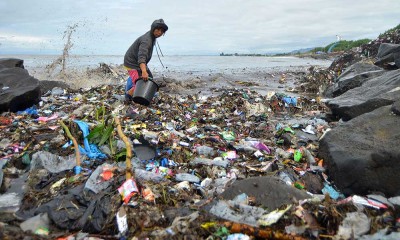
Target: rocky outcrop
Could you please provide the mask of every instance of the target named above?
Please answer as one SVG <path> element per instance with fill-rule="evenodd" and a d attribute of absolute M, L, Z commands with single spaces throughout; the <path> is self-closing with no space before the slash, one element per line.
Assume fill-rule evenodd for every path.
<path fill-rule="evenodd" d="M 70 87 L 67 83 L 60 81 L 45 80 L 41 80 L 40 82 L 40 86 L 42 94 L 46 94 L 45 93 L 52 90 L 53 88 L 58 87 L 64 89 L 69 89 Z"/>
<path fill-rule="evenodd" d="M 336 74 L 339 74 L 343 72 L 344 70 L 345 69 L 354 64 L 362 60 L 362 58 L 358 53 L 351 51 L 349 52 L 347 52 L 335 58 L 334 60 L 328 69 L 328 70 L 332 71 Z"/>
<path fill-rule="evenodd" d="M 0 60 L 0 65 L 7 68 L 11 68 L 15 67 L 24 68 L 24 60 L 15 58 L 3 58 L 1 59 Z"/>
<path fill-rule="evenodd" d="M 385 71 L 381 68 L 377 66 L 371 64 L 365 63 L 356 63 L 347 68 L 336 80 L 334 84 L 328 87 L 324 94 L 328 98 L 336 97 L 342 94 L 351 89 L 361 86 L 365 82 L 375 77 L 382 75 Z"/>
<path fill-rule="evenodd" d="M 392 106 L 392 107 L 391 109 L 394 114 L 399 115 L 400 115 L 400 101 L 396 101 Z"/>
<path fill-rule="evenodd" d="M 8 59 L 0 60 L 0 112 L 9 111 L 15 112 L 18 111 L 23 110 L 32 106 L 40 101 L 41 93 L 39 81 L 33 77 L 29 75 L 28 71 L 23 68 L 23 60 L 18 61 L 15 59 L 12 60 Z"/>
<path fill-rule="evenodd" d="M 378 77 L 373 78 L 363 84 L 359 87 L 352 89 L 337 97 L 328 101 L 327 104 L 331 110 L 332 114 L 346 121 L 363 114 L 383 106 L 389 105 L 400 99 L 400 70 L 394 70 L 392 71 L 388 71 Z"/>
<path fill-rule="evenodd" d="M 385 67 L 383 68 L 392 69 L 396 69 L 400 68 L 400 44 L 396 44 L 382 43 L 379 48 L 377 56 L 378 60 L 378 61 L 375 62 L 375 65 Z"/>
<path fill-rule="evenodd" d="M 398 101 L 392 106 L 387 106 L 381 107 L 371 112 L 363 114 L 351 120 L 340 125 L 328 132 L 320 142 L 319 157 L 323 158 L 328 170 L 328 174 L 333 182 L 345 194 L 366 194 L 376 191 L 384 193 L 387 196 L 394 196 L 400 194 L 400 189 L 398 183 L 398 174 L 400 171 L 400 150 L 398 147 L 400 140 L 400 131 L 398 131 L 400 124 L 400 116 L 393 113 L 393 110 L 398 111 L 400 102 Z"/>

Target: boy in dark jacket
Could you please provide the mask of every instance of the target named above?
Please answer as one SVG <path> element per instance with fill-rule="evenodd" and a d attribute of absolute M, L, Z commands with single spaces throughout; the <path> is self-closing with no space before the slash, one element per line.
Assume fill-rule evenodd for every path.
<path fill-rule="evenodd" d="M 152 56 L 154 46 L 156 42 L 156 38 L 161 37 L 168 29 L 168 27 L 162 19 L 158 19 L 153 22 L 150 30 L 143 35 L 136 39 L 134 43 L 130 46 L 126 53 L 124 57 L 124 65 L 127 70 L 130 77 L 128 78 L 125 91 L 126 90 L 125 94 L 126 100 L 132 100 L 132 96 L 135 88 L 136 82 L 140 77 L 145 81 L 153 77 L 152 74 L 148 68 L 147 65 L 150 60 Z"/>

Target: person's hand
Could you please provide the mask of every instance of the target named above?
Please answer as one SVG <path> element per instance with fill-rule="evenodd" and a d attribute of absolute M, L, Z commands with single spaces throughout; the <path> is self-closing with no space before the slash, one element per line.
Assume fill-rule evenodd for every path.
<path fill-rule="evenodd" d="M 149 77 L 148 73 L 146 72 L 148 71 L 143 71 L 142 74 L 142 79 L 145 81 L 147 81 Z"/>

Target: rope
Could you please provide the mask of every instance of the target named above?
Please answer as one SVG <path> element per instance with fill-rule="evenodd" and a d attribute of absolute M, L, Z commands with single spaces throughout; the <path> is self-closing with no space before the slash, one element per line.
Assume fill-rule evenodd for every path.
<path fill-rule="evenodd" d="M 165 68 L 165 67 L 162 62 L 159 55 L 157 48 L 157 45 L 160 51 L 162 56 L 164 57 L 160 47 L 157 40 L 156 41 L 156 45 L 157 43 L 156 49 L 157 55 L 160 62 L 163 68 Z"/>

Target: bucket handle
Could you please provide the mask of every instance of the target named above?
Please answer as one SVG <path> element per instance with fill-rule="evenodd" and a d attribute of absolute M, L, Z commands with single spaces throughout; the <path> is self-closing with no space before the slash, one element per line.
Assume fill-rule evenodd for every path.
<path fill-rule="evenodd" d="M 147 81 L 152 81 L 157 87 L 157 92 L 159 89 L 159 85 L 155 82 L 154 82 L 152 77 L 149 77 Z M 135 83 L 140 80 L 144 81 L 143 78 L 138 78 L 135 82 Z"/>

